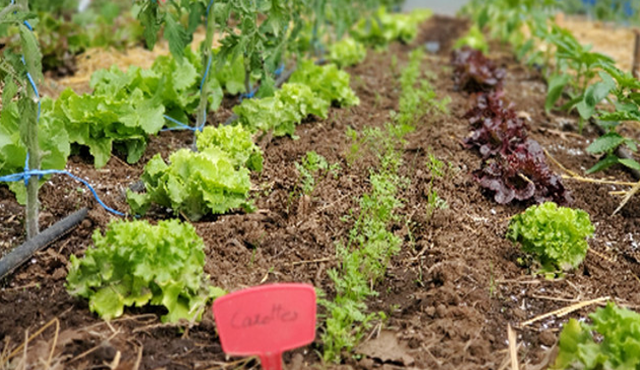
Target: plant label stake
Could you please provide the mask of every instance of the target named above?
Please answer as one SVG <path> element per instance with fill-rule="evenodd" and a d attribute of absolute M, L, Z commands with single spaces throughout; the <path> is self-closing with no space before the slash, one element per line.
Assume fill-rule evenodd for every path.
<path fill-rule="evenodd" d="M 282 370 L 282 352 L 310 344 L 315 339 L 316 313 L 316 296 L 313 286 L 305 284 L 276 284 L 256 287 L 236 292 L 214 300 L 213 312 L 218 329 L 223 351 L 229 355 L 246 356 L 258 355 L 264 370 Z"/>

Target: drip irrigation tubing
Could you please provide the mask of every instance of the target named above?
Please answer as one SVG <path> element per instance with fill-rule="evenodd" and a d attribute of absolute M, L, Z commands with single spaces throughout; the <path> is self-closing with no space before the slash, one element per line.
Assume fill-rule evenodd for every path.
<path fill-rule="evenodd" d="M 21 245 L 13 249 L 10 253 L 0 260 L 0 279 L 4 278 L 28 260 L 37 252 L 52 244 L 70 232 L 75 227 L 86 218 L 89 210 L 85 207 L 61 220 Z"/>

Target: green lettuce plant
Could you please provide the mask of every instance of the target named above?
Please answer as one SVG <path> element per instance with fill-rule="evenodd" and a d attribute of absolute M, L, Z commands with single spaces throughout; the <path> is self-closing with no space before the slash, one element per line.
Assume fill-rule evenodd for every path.
<path fill-rule="evenodd" d="M 582 210 L 563 207 L 558 207 L 554 202 L 548 202 L 543 204 L 530 207 L 523 213 L 513 217 L 508 227 L 507 238 L 515 243 L 519 243 L 525 252 L 533 255 L 539 262 L 544 273 L 551 275 L 558 271 L 567 271 L 578 266 L 585 258 L 588 247 L 586 238 L 592 236 L 595 230 L 590 221 L 588 213 Z"/>
<path fill-rule="evenodd" d="M 457 40 L 454 45 L 454 49 L 459 49 L 464 46 L 468 46 L 474 49 L 479 50 L 486 54 L 490 53 L 488 43 L 484 35 L 478 26 L 474 24 L 465 36 Z"/>
<path fill-rule="evenodd" d="M 153 157 L 146 166 L 141 178 L 146 188 L 146 193 L 137 194 L 129 190 L 127 194 L 127 200 L 134 214 L 145 214 L 152 203 L 169 208 L 174 212 L 182 214 L 191 220 L 196 221 L 209 214 L 223 214 L 231 210 L 241 208 L 247 211 L 252 210 L 252 206 L 248 198 L 251 185 L 248 168 L 236 168 L 233 159 L 219 148 L 211 147 L 197 153 L 187 149 L 182 149 L 172 154 L 169 159 L 170 164 L 165 163 L 159 153 Z"/>
<path fill-rule="evenodd" d="M 329 46 L 329 54 L 328 59 L 341 68 L 358 64 L 362 62 L 366 58 L 367 52 L 366 47 L 361 43 L 350 37 L 347 37 Z"/>
<path fill-rule="evenodd" d="M 592 319 L 592 325 L 572 319 L 564 326 L 559 339 L 559 352 L 555 362 L 551 368 L 555 370 L 572 369 L 593 370 L 636 369 L 640 368 L 640 314 L 630 310 L 618 307 L 610 301 L 605 308 L 600 308 L 594 313 L 588 316 Z"/>
<path fill-rule="evenodd" d="M 298 69 L 294 72 L 289 81 L 291 83 L 300 83 L 309 86 L 313 93 L 329 103 L 333 103 L 341 107 L 347 107 L 357 105 L 361 102 L 350 86 L 350 76 L 347 72 L 339 70 L 336 65 L 330 64 L 322 66 L 316 65 L 313 61 L 305 60 L 298 64 Z"/>
<path fill-rule="evenodd" d="M 128 163 L 136 163 L 144 153 L 149 135 L 156 134 L 164 125 L 164 108 L 158 100 L 146 99 L 142 91 L 137 90 L 130 94 L 122 93 L 114 95 L 89 94 L 79 95 L 67 88 L 60 96 L 55 105 L 55 115 L 65 122 L 70 141 L 88 147 L 97 168 L 105 166 L 110 158 L 114 144 L 120 146 L 126 154 Z"/>
<path fill-rule="evenodd" d="M 383 48 L 393 41 L 398 40 L 404 43 L 409 43 L 415 39 L 418 31 L 418 26 L 432 16 L 432 11 L 425 9 L 415 10 L 409 14 L 397 13 L 389 13 L 384 6 L 380 6 L 374 14 L 372 18 L 362 18 L 351 31 L 352 36 L 358 40 L 372 47 Z"/>
<path fill-rule="evenodd" d="M 245 100 L 233 109 L 239 117 L 239 122 L 252 132 L 266 132 L 272 130 L 275 136 L 294 135 L 296 125 L 309 115 L 314 115 L 326 119 L 330 103 L 314 93 L 310 87 L 299 83 L 287 83 L 271 97 L 257 99 Z"/>
<path fill-rule="evenodd" d="M 197 147 L 199 151 L 204 151 L 209 148 L 216 147 L 228 154 L 234 165 L 237 169 L 244 167 L 254 171 L 262 172 L 263 164 L 263 157 L 262 150 L 253 142 L 251 133 L 242 126 L 226 126 L 222 125 L 217 127 L 208 126 L 201 132 L 197 133 Z"/>
<path fill-rule="evenodd" d="M 104 235 L 97 229 L 93 235 L 94 246 L 88 249 L 84 257 L 80 259 L 73 254 L 70 259 L 70 269 L 67 278 L 67 289 L 70 294 L 88 299 L 90 310 L 97 313 L 102 319 L 109 320 L 122 316 L 125 307 L 151 305 L 164 307 L 168 312 L 162 317 L 162 322 L 177 322 L 183 319 L 194 322 L 200 320 L 206 304 L 210 299 L 225 294 L 222 290 L 212 287 L 203 271 L 205 260 L 203 240 L 198 236 L 193 226 L 176 220 L 168 220 L 152 225 L 145 221 L 117 221 L 110 223 Z"/>

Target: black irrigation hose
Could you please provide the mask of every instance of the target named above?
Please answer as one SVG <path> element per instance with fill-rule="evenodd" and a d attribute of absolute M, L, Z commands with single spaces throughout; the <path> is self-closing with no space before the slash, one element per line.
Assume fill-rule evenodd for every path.
<path fill-rule="evenodd" d="M 31 258 L 32 255 L 50 245 L 71 231 L 76 226 L 85 219 L 89 210 L 85 207 L 74 213 L 59 221 L 49 228 L 24 243 L 10 252 L 10 253 L 0 260 L 0 279 L 2 279 L 12 272 L 18 267 Z"/>

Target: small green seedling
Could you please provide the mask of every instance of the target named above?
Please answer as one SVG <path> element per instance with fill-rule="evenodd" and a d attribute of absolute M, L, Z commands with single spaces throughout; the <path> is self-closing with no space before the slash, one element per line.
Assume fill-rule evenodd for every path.
<path fill-rule="evenodd" d="M 316 186 L 316 175 L 324 173 L 326 177 L 329 174 L 337 175 L 341 168 L 340 163 L 329 164 L 325 157 L 313 151 L 309 151 L 303 158 L 301 162 L 295 164 L 300 176 L 302 184 L 302 190 L 305 195 L 311 194 L 314 190 Z"/>
<path fill-rule="evenodd" d="M 595 229 L 591 223 L 588 213 L 582 210 L 560 207 L 551 201 L 541 205 L 529 207 L 524 213 L 512 217 L 506 237 L 515 243 L 520 243 L 524 252 L 532 254 L 537 259 L 541 266 L 541 271 L 551 278 L 557 273 L 576 268 L 585 258 L 588 247 L 586 239 L 594 234 Z"/>
<path fill-rule="evenodd" d="M 449 209 L 448 202 L 439 196 L 434 186 L 434 180 L 437 178 L 442 178 L 445 174 L 446 164 L 435 157 L 433 154 L 429 153 L 429 162 L 426 163 L 427 168 L 431 174 L 431 178 L 429 184 L 426 215 L 428 220 L 432 217 L 435 211 L 439 209 Z"/>

